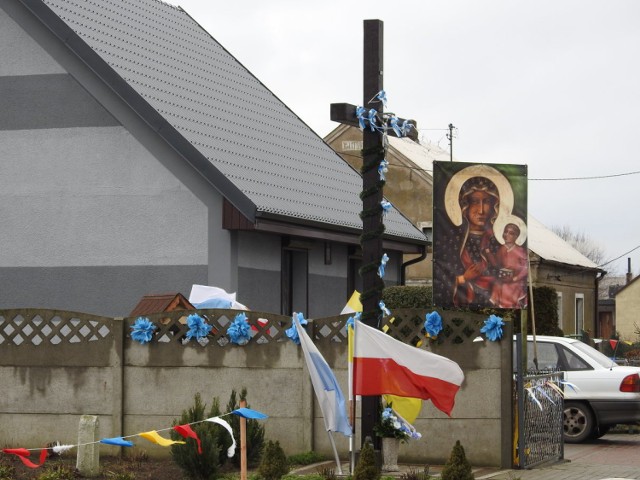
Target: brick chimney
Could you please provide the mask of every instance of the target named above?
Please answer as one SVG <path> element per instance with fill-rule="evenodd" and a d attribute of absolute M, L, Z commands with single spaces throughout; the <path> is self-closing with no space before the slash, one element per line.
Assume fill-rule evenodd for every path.
<path fill-rule="evenodd" d="M 626 284 L 628 284 L 632 281 L 633 277 L 633 276 L 631 268 L 631 259 L 629 256 L 628 261 L 628 270 L 626 274 Z"/>

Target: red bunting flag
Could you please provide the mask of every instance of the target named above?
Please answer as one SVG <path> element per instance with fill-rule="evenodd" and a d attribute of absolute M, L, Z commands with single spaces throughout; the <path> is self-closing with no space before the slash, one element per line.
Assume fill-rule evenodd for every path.
<path fill-rule="evenodd" d="M 18 448 L 16 449 L 2 449 L 2 453 L 12 454 L 18 456 L 25 466 L 32 468 L 37 468 L 41 466 L 44 462 L 47 456 L 47 449 L 41 449 L 40 455 L 39 464 L 35 464 L 25 457 L 29 457 L 31 452 L 29 450 L 22 448 Z"/>
<path fill-rule="evenodd" d="M 173 427 L 173 429 L 185 438 L 193 438 L 197 441 L 198 449 L 198 454 L 202 454 L 201 442 L 198 436 L 187 423 L 184 425 L 178 425 Z"/>
<path fill-rule="evenodd" d="M 609 342 L 612 349 L 615 350 L 617 346 L 618 342 L 618 340 L 612 339 L 610 339 Z"/>

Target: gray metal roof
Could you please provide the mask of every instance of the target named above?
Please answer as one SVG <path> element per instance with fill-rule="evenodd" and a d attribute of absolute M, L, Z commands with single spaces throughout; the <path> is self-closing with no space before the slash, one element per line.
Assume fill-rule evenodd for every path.
<path fill-rule="evenodd" d="M 190 144 L 211 163 L 199 168 L 250 220 L 255 216 L 286 218 L 327 227 L 343 227 L 360 230 L 362 226 L 359 216 L 362 206 L 358 195 L 362 189 L 362 178 L 302 121 L 183 10 L 157 0 L 42 0 L 46 5 Z M 394 210 L 385 217 L 386 236 L 423 243 L 426 238 L 407 219 Z M 246 199 L 229 198 L 229 188 L 220 188 L 222 176 L 227 178 Z"/>

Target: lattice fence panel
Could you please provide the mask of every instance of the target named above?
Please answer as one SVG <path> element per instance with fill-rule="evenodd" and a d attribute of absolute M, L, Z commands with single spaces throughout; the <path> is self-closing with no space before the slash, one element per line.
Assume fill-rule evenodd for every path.
<path fill-rule="evenodd" d="M 112 335 L 112 318 L 101 317 L 87 314 L 63 311 L 39 309 L 0 310 L 0 344 L 11 345 L 31 345 L 77 343 L 98 341 Z"/>

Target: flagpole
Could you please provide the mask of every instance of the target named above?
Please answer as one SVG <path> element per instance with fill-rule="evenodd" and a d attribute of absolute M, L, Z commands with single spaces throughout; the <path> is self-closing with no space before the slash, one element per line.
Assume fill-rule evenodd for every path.
<path fill-rule="evenodd" d="M 327 431 L 332 448 L 333 449 L 336 463 L 338 476 L 343 474 L 341 466 L 341 464 L 334 440 L 331 431 Z"/>
<path fill-rule="evenodd" d="M 351 392 L 351 413 L 350 411 L 352 430 L 352 435 L 350 438 L 350 474 L 353 475 L 355 470 L 355 448 L 356 426 L 356 407 L 355 382 L 355 376 L 354 372 L 356 352 L 356 330 L 358 321 L 354 317 L 353 327 L 354 331 L 353 338 L 353 356 L 351 364 L 350 374 L 351 378 L 349 379 Z"/>

